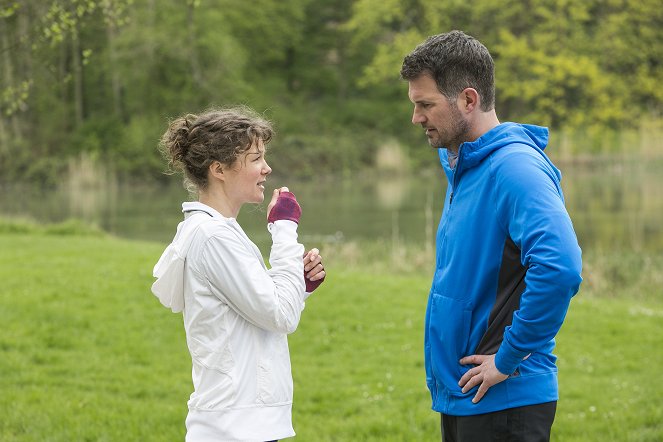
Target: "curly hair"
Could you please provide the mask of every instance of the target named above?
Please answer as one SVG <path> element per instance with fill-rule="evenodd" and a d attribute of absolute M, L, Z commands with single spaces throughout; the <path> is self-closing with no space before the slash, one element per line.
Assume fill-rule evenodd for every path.
<path fill-rule="evenodd" d="M 230 108 L 210 109 L 198 115 L 188 114 L 178 117 L 170 123 L 159 144 L 159 149 L 167 160 L 170 172 L 180 172 L 184 174 L 185 187 L 192 193 L 206 188 L 208 184 L 208 170 L 213 161 L 217 161 L 224 165 L 230 166 L 259 139 L 266 145 L 271 141 L 274 133 L 271 123 L 246 106 L 239 106 Z"/>

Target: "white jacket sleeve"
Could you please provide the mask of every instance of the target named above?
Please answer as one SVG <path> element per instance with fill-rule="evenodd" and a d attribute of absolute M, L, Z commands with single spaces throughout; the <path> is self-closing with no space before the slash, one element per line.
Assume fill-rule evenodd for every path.
<path fill-rule="evenodd" d="M 270 256 L 271 270 L 266 270 L 264 263 L 240 236 L 238 232 L 229 229 L 218 232 L 208 240 L 203 249 L 202 264 L 211 292 L 248 321 L 260 328 L 270 331 L 282 333 L 291 333 L 296 330 L 304 305 L 305 291 L 303 263 L 304 247 L 297 242 L 297 223 L 285 220 L 281 220 L 269 225 L 273 243 Z"/>

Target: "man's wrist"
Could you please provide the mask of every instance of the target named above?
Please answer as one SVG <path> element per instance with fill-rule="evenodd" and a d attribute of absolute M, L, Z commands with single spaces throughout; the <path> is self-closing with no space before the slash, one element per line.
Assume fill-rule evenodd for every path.
<path fill-rule="evenodd" d="M 500 373 L 508 376 L 515 372 L 522 361 L 529 353 L 519 351 L 512 347 L 505 336 L 499 349 L 495 357 L 495 366 Z"/>

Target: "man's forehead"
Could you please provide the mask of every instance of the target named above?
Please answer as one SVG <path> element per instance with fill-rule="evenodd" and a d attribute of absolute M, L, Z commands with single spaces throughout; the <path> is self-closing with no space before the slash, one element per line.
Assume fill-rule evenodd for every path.
<path fill-rule="evenodd" d="M 415 102 L 420 101 L 428 101 L 441 99 L 442 95 L 438 89 L 436 83 L 429 75 L 428 78 L 421 78 L 424 76 L 420 76 L 415 79 L 408 82 L 408 95 L 411 101 Z"/>

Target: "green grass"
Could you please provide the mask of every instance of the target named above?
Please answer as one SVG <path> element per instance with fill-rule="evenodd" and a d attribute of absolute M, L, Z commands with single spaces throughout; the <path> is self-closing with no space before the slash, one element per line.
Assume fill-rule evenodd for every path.
<path fill-rule="evenodd" d="M 0 235 L 0 417 L 0 441 L 183 441 L 187 399 L 191 389 L 190 360 L 186 348 L 181 318 L 162 307 L 150 292 L 151 270 L 164 245 L 127 241 L 96 234 L 78 234 L 75 226 L 65 231 L 5 229 Z M 421 272 L 395 272 L 359 266 L 347 268 L 330 258 L 328 280 L 308 302 L 298 331 L 290 339 L 295 385 L 294 423 L 298 441 L 439 441 L 439 416 L 430 410 L 430 400 L 424 383 L 422 324 L 430 278 Z M 659 382 L 663 360 L 663 301 L 656 295 L 633 301 L 614 293 L 602 297 L 591 285 L 575 299 L 558 341 L 561 398 L 553 431 L 554 441 L 657 441 L 663 439 L 663 388 Z M 660 293 L 660 287 L 650 287 L 650 292 Z"/>

